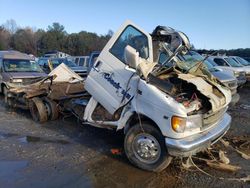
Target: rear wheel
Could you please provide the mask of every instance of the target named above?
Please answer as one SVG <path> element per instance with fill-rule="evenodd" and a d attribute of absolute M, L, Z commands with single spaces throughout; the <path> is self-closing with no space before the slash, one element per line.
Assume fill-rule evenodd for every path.
<path fill-rule="evenodd" d="M 29 105 L 30 110 L 32 118 L 34 121 L 42 123 L 47 121 L 48 119 L 48 115 L 47 110 L 45 105 L 41 99 L 37 97 L 35 97 L 31 99 Z"/>
<path fill-rule="evenodd" d="M 137 124 L 131 127 L 128 131 L 125 137 L 124 144 L 125 152 L 127 156 L 131 163 L 142 169 L 149 171 L 152 171 L 159 172 L 166 168 L 170 163 L 172 159 L 172 157 L 168 154 L 167 149 L 164 142 L 164 138 L 160 131 L 156 128 L 148 123 L 144 122 L 141 126 Z"/>

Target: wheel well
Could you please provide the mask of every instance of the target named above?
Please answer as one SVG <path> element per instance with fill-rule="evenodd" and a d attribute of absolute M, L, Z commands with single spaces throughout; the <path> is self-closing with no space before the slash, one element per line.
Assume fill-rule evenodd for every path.
<path fill-rule="evenodd" d="M 137 123 L 140 123 L 141 120 L 141 122 L 145 122 L 149 123 L 156 128 L 162 133 L 159 127 L 158 126 L 153 120 L 146 116 L 142 114 L 140 114 L 134 113 L 127 122 L 124 128 L 124 133 L 126 134 L 127 132 L 130 128 L 131 127 Z"/>
<path fill-rule="evenodd" d="M 1 92 L 3 92 L 3 89 L 6 85 L 3 83 L 1 83 Z"/>

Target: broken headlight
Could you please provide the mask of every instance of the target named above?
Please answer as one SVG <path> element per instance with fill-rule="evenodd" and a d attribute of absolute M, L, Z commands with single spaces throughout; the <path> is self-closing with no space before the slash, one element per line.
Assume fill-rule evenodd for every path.
<path fill-rule="evenodd" d="M 202 116 L 198 114 L 196 115 L 188 116 L 186 125 L 186 129 L 185 130 L 189 131 L 193 130 L 192 131 L 196 129 L 200 129 L 201 128 L 203 123 Z"/>

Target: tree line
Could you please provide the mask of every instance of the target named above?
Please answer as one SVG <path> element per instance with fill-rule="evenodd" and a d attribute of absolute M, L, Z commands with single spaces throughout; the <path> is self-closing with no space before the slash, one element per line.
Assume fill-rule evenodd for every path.
<path fill-rule="evenodd" d="M 54 23 L 48 26 L 47 30 L 39 29 L 35 29 L 28 27 L 22 28 L 18 27 L 14 20 L 9 20 L 5 24 L 0 25 L 0 50 L 7 50 L 11 49 L 20 51 L 28 54 L 32 54 L 36 56 L 42 56 L 45 52 L 55 50 L 61 51 L 67 53 L 71 55 L 89 55 L 93 51 L 98 51 L 102 49 L 113 34 L 113 31 L 109 30 L 107 34 L 103 35 L 99 35 L 93 32 L 81 31 L 82 32 L 68 34 L 65 30 L 64 26 L 59 23 Z"/>
<path fill-rule="evenodd" d="M 7 50 L 12 49 L 20 51 L 28 54 L 32 54 L 36 56 L 42 56 L 45 52 L 55 50 L 61 51 L 67 53 L 71 55 L 89 55 L 93 51 L 98 51 L 102 50 L 105 45 L 114 33 L 110 29 L 107 34 L 103 35 L 97 35 L 96 33 L 85 31 L 70 34 L 66 32 L 64 26 L 59 23 L 54 23 L 48 26 L 46 30 L 40 29 L 34 29 L 30 27 L 21 28 L 17 26 L 16 22 L 13 20 L 7 20 L 4 24 L 0 25 L 0 50 Z M 222 49 L 217 51 L 213 50 L 199 49 L 198 52 L 202 54 L 218 54 L 234 55 L 244 57 L 250 57 L 250 47 L 245 49 L 236 49 L 226 50 Z"/>
<path fill-rule="evenodd" d="M 210 49 L 212 50 L 202 49 L 196 50 L 201 54 L 207 54 L 211 55 L 211 54 L 215 55 L 219 54 L 221 55 L 234 56 L 238 56 L 249 59 L 250 57 L 250 48 L 244 48 L 246 49 L 240 48 L 238 49 L 233 49 L 227 50 L 223 49 L 217 50 Z"/>

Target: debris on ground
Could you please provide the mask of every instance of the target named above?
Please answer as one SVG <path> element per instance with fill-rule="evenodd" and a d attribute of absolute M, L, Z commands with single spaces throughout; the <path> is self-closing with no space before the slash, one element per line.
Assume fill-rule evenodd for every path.
<path fill-rule="evenodd" d="M 235 151 L 239 154 L 241 155 L 241 157 L 247 160 L 250 160 L 250 155 L 247 154 L 242 151 L 241 151 L 237 148 L 232 146 L 232 144 L 231 146 L 229 142 L 222 139 L 220 140 L 222 144 L 226 147 L 230 148 Z M 245 140 L 239 147 L 239 148 L 243 149 L 243 145 L 245 148 L 245 146 L 249 145 L 250 141 Z M 239 142 L 243 140 L 244 139 L 237 138 L 239 139 L 233 138 L 232 141 L 234 143 L 236 143 L 235 139 L 236 140 Z"/>
<path fill-rule="evenodd" d="M 241 108 L 247 110 L 249 110 L 250 109 L 250 105 L 245 104 L 241 104 L 240 107 Z"/>
<path fill-rule="evenodd" d="M 121 155 L 122 154 L 122 150 L 120 149 L 113 148 L 112 150 L 111 148 L 111 153 L 114 155 Z"/>
<path fill-rule="evenodd" d="M 207 160 L 206 163 L 209 167 L 219 170 L 227 171 L 231 172 L 235 172 L 241 169 L 241 167 L 239 166 L 232 165 L 223 163 L 216 161 L 211 161 Z"/>
<path fill-rule="evenodd" d="M 229 164 L 230 162 L 229 158 L 227 157 L 226 157 L 225 153 L 221 150 L 219 150 L 219 157 L 221 162 L 225 164 Z"/>

